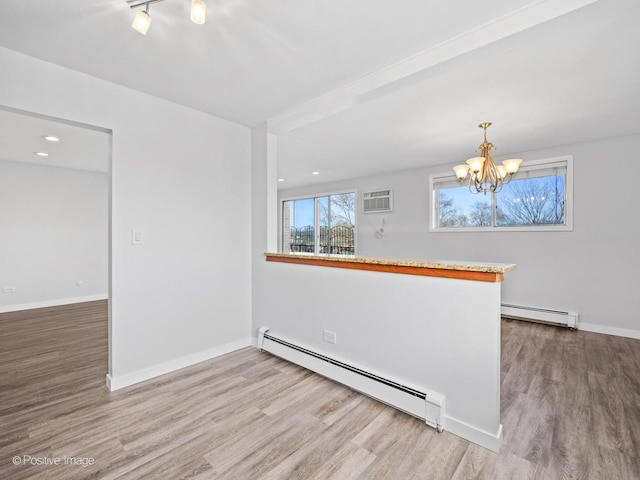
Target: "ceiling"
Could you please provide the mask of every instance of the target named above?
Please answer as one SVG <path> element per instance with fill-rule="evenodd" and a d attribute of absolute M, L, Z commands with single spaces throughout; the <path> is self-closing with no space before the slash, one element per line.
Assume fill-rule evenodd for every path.
<path fill-rule="evenodd" d="M 281 188 L 465 160 L 481 141 L 480 121 L 493 121 L 488 137 L 497 145 L 499 155 L 600 138 L 640 132 L 640 54 L 640 31 L 635 24 L 640 16 L 640 2 L 632 0 L 499 0 L 449 2 L 424 0 L 293 1 L 208 0 L 208 21 L 202 27 L 189 22 L 189 0 L 168 0 L 151 5 L 152 26 L 145 37 L 130 28 L 134 12 L 124 0 L 108 0 L 39 2 L 38 8 L 23 0 L 0 1 L 0 45 L 29 55 L 252 127 L 266 121 L 270 131 L 278 133 L 278 175 L 284 179 Z"/>
<path fill-rule="evenodd" d="M 82 126 L 69 122 L 6 108 L 0 108 L 0 160 L 85 170 L 97 172 L 108 172 L 110 151 L 110 137 L 108 133 L 98 129 Z M 59 138 L 57 142 L 46 141 L 45 136 L 52 136 Z M 39 153 L 47 153 L 46 157 L 36 155 Z"/>

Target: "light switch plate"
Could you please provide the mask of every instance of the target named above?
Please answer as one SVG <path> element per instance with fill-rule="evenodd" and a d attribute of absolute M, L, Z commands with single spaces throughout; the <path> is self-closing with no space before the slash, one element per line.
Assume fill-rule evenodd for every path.
<path fill-rule="evenodd" d="M 144 240 L 143 233 L 141 230 L 137 229 L 132 229 L 132 245 L 142 245 L 144 244 Z"/>

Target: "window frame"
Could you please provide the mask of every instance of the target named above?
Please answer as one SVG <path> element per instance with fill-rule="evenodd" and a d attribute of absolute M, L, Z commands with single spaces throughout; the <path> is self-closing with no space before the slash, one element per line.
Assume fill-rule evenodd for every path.
<path fill-rule="evenodd" d="M 280 253 L 285 253 L 293 255 L 333 256 L 350 257 L 356 257 L 358 250 L 358 237 L 357 233 L 358 225 L 358 210 L 359 206 L 358 195 L 358 190 L 354 188 L 351 189 L 347 188 L 328 192 L 312 193 L 283 197 L 279 199 L 278 220 L 278 248 Z M 319 253 L 320 229 L 317 228 L 319 224 L 318 199 L 322 197 L 329 197 L 333 195 L 345 194 L 346 193 L 353 193 L 355 202 L 354 215 L 355 224 L 354 229 L 354 254 L 337 254 Z M 314 229 L 315 233 L 314 244 L 314 253 L 306 252 L 284 252 L 283 217 L 283 210 L 285 201 L 286 202 L 306 199 L 314 199 Z"/>
<path fill-rule="evenodd" d="M 506 232 L 559 231 L 573 231 L 573 155 L 562 156 L 523 162 L 520 172 L 562 166 L 566 168 L 566 179 L 564 192 L 565 212 L 565 224 L 555 224 L 537 225 L 470 227 L 438 227 L 439 211 L 438 190 L 434 188 L 434 184 L 444 181 L 454 180 L 459 182 L 454 173 L 446 173 L 430 174 L 429 179 L 429 196 L 431 204 L 429 208 L 429 232 L 438 233 L 465 232 Z M 492 218 L 495 226 L 496 208 L 496 193 L 491 194 Z M 512 179 L 518 181 L 518 173 Z"/>

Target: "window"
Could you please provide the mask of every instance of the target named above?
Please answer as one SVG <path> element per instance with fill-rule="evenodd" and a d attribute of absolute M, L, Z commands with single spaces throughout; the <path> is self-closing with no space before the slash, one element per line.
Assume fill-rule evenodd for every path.
<path fill-rule="evenodd" d="M 432 207 L 430 213 L 430 231 L 459 231 L 572 230 L 572 172 L 573 160 L 571 156 L 558 158 L 524 163 L 518 173 L 497 193 L 471 194 L 466 186 L 461 186 L 455 175 L 431 175 L 430 180 Z"/>
<path fill-rule="evenodd" d="M 346 192 L 315 197 L 283 201 L 282 222 L 282 252 L 287 253 L 327 254 L 344 255 L 355 255 L 355 192 Z"/>

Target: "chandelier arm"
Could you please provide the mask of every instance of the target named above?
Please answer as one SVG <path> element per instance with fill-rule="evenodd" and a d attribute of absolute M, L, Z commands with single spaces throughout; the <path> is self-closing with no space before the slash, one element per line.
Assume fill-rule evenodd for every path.
<path fill-rule="evenodd" d="M 490 142 L 483 142 L 478 148 L 485 160 L 479 173 L 472 178 L 475 188 L 471 191 L 475 190 L 479 193 L 483 193 L 499 191 L 503 182 L 497 167 L 493 161 L 491 154 L 491 150 L 495 148 Z"/>

